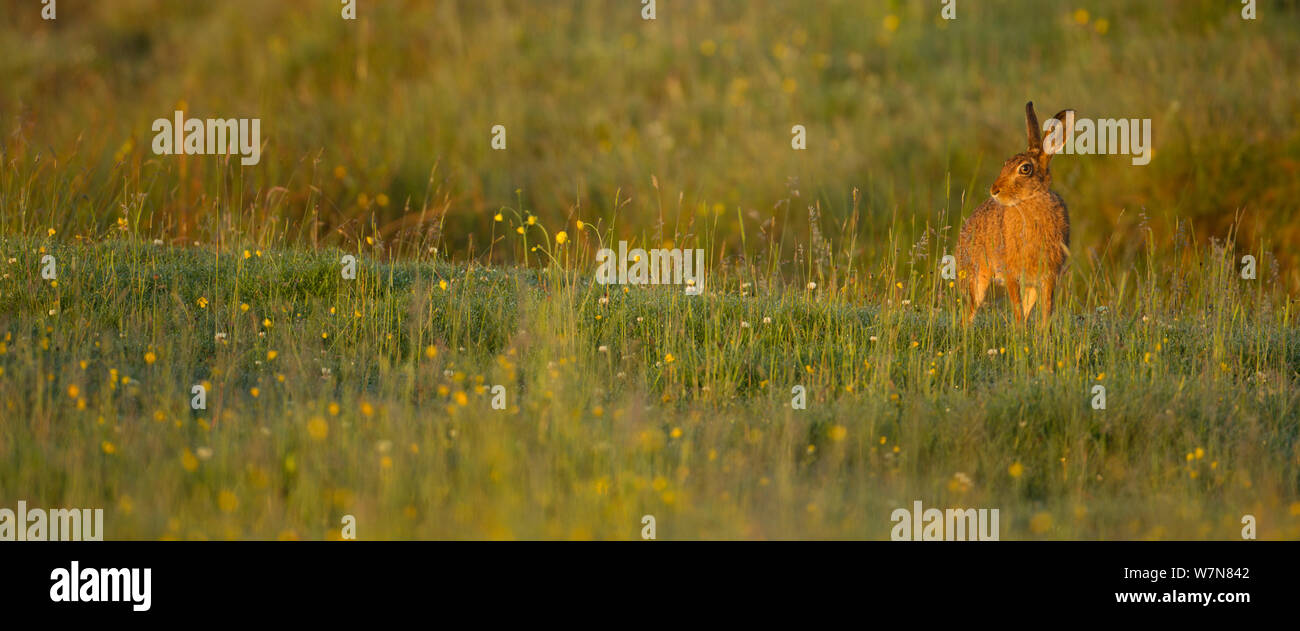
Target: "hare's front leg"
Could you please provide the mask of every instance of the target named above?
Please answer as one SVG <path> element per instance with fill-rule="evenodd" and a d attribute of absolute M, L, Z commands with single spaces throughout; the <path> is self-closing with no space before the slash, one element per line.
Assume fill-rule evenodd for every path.
<path fill-rule="evenodd" d="M 1022 288 L 1022 305 L 1021 312 L 1025 320 L 1027 321 L 1031 312 L 1038 300 L 1039 296 L 1039 288 L 1034 285 L 1024 285 Z"/>
<path fill-rule="evenodd" d="M 1054 285 L 1056 281 L 1055 277 L 1049 274 L 1042 279 L 1039 290 L 1040 294 L 1040 324 L 1044 329 L 1049 325 L 1054 303 Z"/>
<path fill-rule="evenodd" d="M 1022 306 L 1021 291 L 1019 280 L 1008 275 L 1005 280 L 1005 283 L 1012 306 L 1012 312 L 1016 323 L 1020 324 L 1024 322 L 1025 316 Z"/>
<path fill-rule="evenodd" d="M 976 268 L 971 271 L 970 276 L 966 281 L 967 312 L 964 324 L 969 325 L 973 322 L 975 315 L 985 298 L 987 290 L 991 281 L 990 274 L 984 269 Z"/>

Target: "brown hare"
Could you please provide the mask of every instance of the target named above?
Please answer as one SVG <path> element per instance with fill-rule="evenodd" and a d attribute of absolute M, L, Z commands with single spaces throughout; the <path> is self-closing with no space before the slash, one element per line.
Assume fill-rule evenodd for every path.
<path fill-rule="evenodd" d="M 990 191 L 991 198 L 982 203 L 966 220 L 961 229 L 956 253 L 959 279 L 967 301 L 966 324 L 971 323 L 992 281 L 1002 282 L 1007 289 L 1016 323 L 1023 322 L 1036 304 L 1040 306 L 1041 324 L 1047 326 L 1052 312 L 1054 291 L 1068 252 L 1070 226 L 1066 206 L 1062 198 L 1052 190 L 1049 166 L 1052 156 L 1061 150 L 1066 139 L 1073 133 L 1074 110 L 1064 110 L 1053 117 L 1062 124 L 1045 137 L 1031 103 L 1026 104 L 1028 150 L 1007 159 Z"/>

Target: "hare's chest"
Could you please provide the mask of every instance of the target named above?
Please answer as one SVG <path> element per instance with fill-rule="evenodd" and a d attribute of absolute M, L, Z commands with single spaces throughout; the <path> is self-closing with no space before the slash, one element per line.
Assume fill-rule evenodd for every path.
<path fill-rule="evenodd" d="M 1060 267 L 1061 247 L 1066 241 L 1067 224 L 1057 208 L 1012 208 L 1008 209 L 1003 218 L 1003 267 L 995 272 L 1001 281 L 1008 274 L 1021 280 L 1049 274 Z"/>

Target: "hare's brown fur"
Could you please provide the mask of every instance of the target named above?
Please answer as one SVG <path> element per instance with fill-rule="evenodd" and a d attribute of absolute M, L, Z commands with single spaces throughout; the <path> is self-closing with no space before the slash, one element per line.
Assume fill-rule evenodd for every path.
<path fill-rule="evenodd" d="M 1060 150 L 1064 135 L 1053 135 L 1045 148 L 1032 102 L 1025 106 L 1029 149 L 1007 160 L 990 192 L 992 197 L 981 204 L 963 224 L 957 246 L 958 276 L 967 300 L 966 323 L 971 322 L 984 299 L 990 283 L 996 281 L 1005 283 L 1017 323 L 1024 321 L 1035 304 L 1040 306 L 1041 323 L 1046 325 L 1050 319 L 1057 282 L 1068 253 L 1070 227 L 1067 209 L 1063 199 L 1050 189 L 1051 177 L 1049 166 L 1052 155 Z M 1056 115 L 1066 134 L 1072 133 L 1073 111 L 1066 110 Z"/>

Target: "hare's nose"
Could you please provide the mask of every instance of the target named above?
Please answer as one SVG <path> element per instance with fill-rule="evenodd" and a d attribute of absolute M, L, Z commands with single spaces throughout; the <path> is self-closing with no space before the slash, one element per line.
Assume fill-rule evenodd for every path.
<path fill-rule="evenodd" d="M 991 187 L 990 191 L 991 195 L 996 196 L 998 195 L 1000 190 L 998 186 L 995 185 Z"/>

